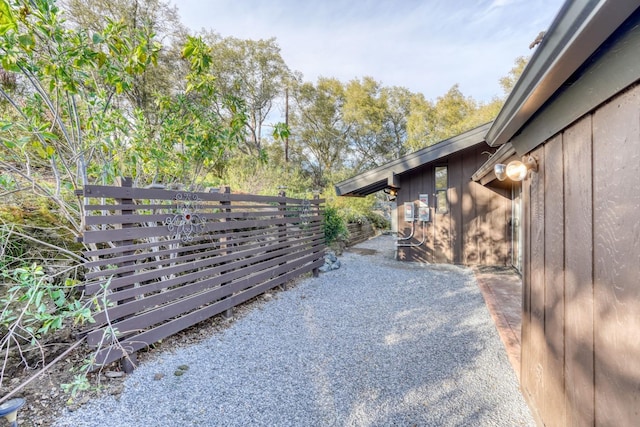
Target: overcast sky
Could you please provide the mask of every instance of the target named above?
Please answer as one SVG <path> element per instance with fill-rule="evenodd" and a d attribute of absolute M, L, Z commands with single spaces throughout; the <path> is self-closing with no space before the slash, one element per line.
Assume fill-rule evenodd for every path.
<path fill-rule="evenodd" d="M 306 81 L 315 82 L 319 76 L 337 78 L 344 82 L 369 75 L 386 86 L 403 86 L 432 100 L 445 93 L 457 82 L 465 95 L 484 101 L 502 93 L 498 80 L 510 71 L 516 57 L 530 55 L 529 45 L 540 32 L 547 29 L 563 4 L 561 0 L 300 0 L 172 0 L 179 10 L 183 23 L 195 32 L 205 27 L 225 36 L 256 40 L 275 37 L 284 60 L 291 69 L 302 73 Z"/>

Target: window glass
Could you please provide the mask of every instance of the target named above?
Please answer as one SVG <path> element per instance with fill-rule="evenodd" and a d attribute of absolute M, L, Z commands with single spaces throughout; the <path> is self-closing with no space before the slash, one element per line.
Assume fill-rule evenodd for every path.
<path fill-rule="evenodd" d="M 436 184 L 435 189 L 438 190 L 446 190 L 448 186 L 447 171 L 447 167 L 445 166 L 435 167 L 435 176 Z"/>
<path fill-rule="evenodd" d="M 448 171 L 446 166 L 440 166 L 435 168 L 435 179 L 436 201 L 436 209 L 437 213 L 443 214 L 448 212 L 448 201 L 447 197 L 448 179 Z"/>

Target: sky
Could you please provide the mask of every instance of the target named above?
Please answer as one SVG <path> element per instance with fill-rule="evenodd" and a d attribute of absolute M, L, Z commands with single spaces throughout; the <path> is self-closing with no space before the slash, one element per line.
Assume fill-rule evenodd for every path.
<path fill-rule="evenodd" d="M 529 56 L 534 52 L 528 47 L 540 32 L 548 29 L 563 4 L 561 0 L 254 0 L 170 0 L 178 9 L 182 22 L 194 32 L 204 29 L 212 30 L 222 36 L 256 40 L 275 37 L 283 58 L 291 70 L 301 72 L 305 81 L 316 82 L 318 77 L 334 77 L 345 82 L 370 75 L 384 86 L 402 86 L 433 100 L 447 92 L 453 85 L 458 84 L 463 94 L 485 102 L 503 94 L 498 79 L 508 74 L 518 56 Z"/>

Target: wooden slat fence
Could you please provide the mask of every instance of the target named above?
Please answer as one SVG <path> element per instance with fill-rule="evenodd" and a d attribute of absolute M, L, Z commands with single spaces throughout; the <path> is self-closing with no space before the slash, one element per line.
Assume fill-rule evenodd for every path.
<path fill-rule="evenodd" d="M 233 307 L 305 273 L 314 272 L 322 265 L 325 245 L 322 223 L 322 201 L 287 198 L 284 194 L 274 197 L 230 193 L 228 187 L 218 192 L 190 192 L 126 187 L 125 180 L 122 186 L 86 186 L 83 191 L 86 203 L 84 243 L 93 249 L 85 252 L 87 270 L 85 292 L 97 300 L 99 308 L 95 316 L 96 322 L 87 333 L 87 343 L 97 348 L 95 367 L 115 361 L 220 313 L 228 313 Z"/>
<path fill-rule="evenodd" d="M 360 243 L 376 235 L 376 231 L 372 224 L 366 222 L 361 223 L 348 223 L 347 227 L 349 234 L 347 246 L 352 246 L 356 244 Z"/>

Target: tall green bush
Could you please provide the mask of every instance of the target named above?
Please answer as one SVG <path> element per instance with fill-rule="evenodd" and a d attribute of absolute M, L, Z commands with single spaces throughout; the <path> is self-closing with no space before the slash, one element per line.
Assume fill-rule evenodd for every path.
<path fill-rule="evenodd" d="M 323 213 L 324 219 L 324 232 L 326 243 L 329 245 L 338 240 L 347 237 L 348 231 L 344 220 L 339 213 L 338 209 L 333 206 L 326 206 Z"/>

